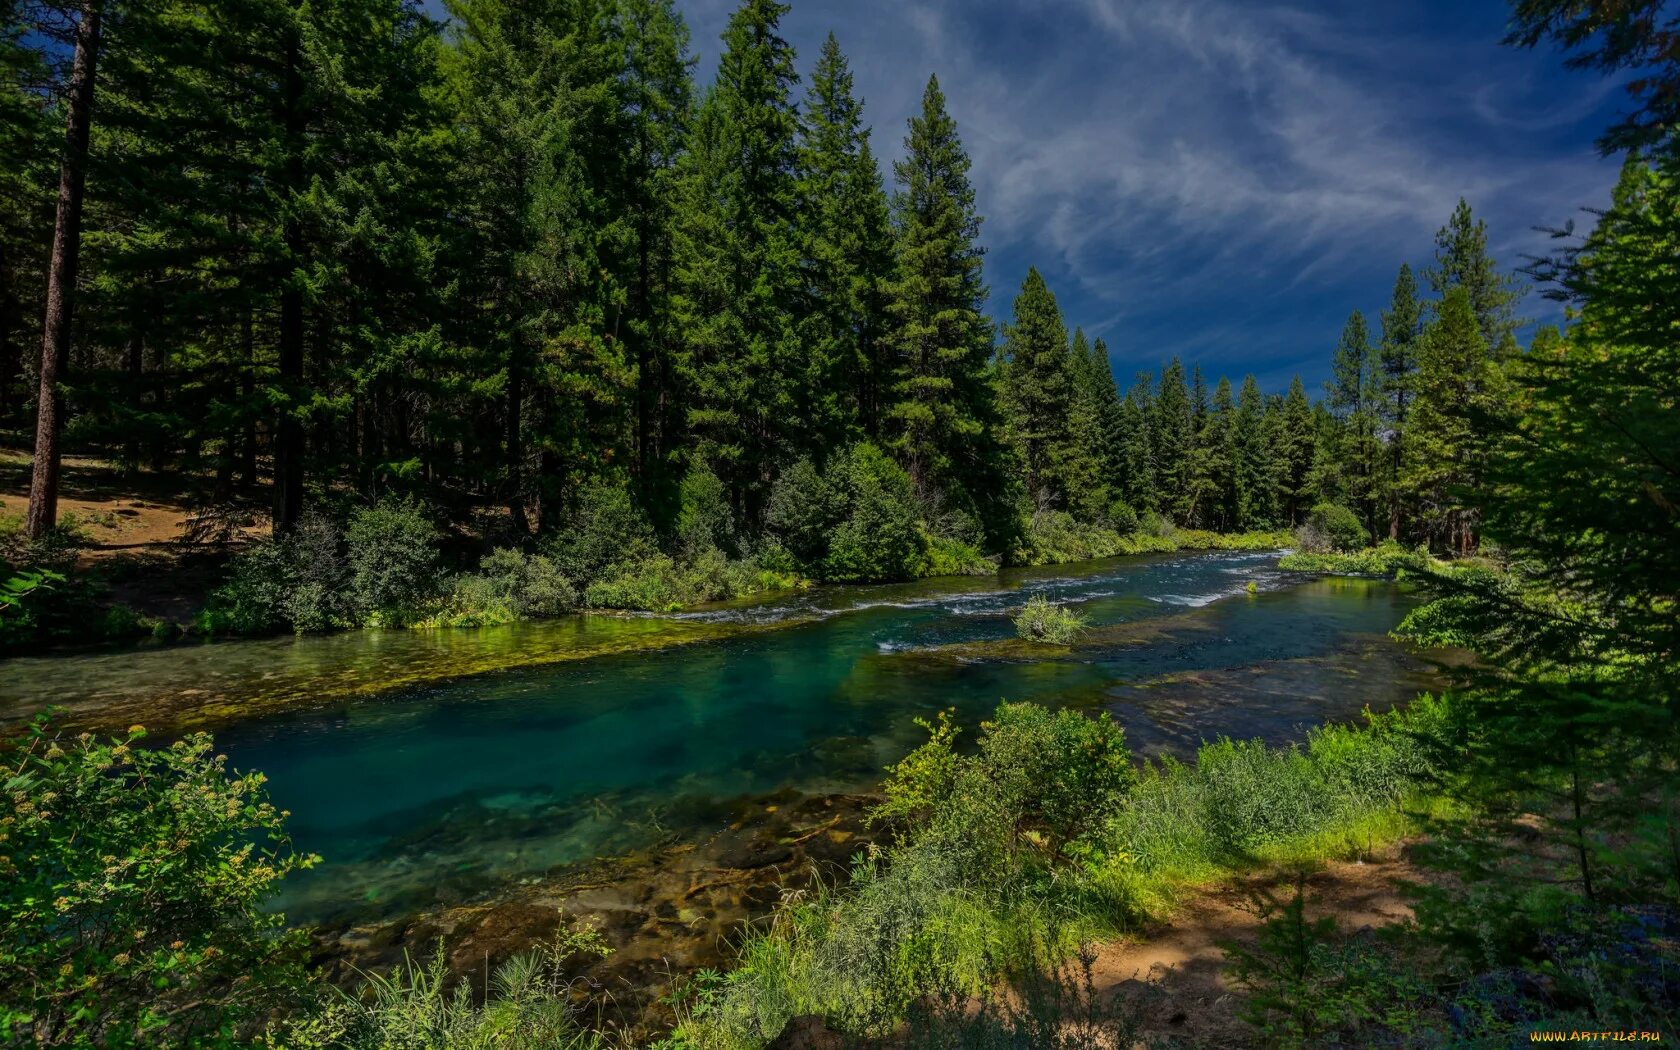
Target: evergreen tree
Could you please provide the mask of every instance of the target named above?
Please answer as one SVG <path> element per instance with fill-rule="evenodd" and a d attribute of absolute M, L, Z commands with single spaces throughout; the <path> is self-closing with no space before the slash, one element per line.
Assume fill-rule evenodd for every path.
<path fill-rule="evenodd" d="M 1436 265 L 1427 274 L 1431 288 L 1437 296 L 1444 296 L 1451 287 L 1464 287 L 1487 349 L 1491 352 L 1510 345 L 1508 341 L 1520 323 L 1514 311 L 1522 293 L 1513 276 L 1501 272 L 1488 252 L 1486 223 L 1474 217 L 1468 203 L 1461 198 L 1452 216 L 1436 237 Z"/>
<path fill-rule="evenodd" d="M 1182 365 L 1175 357 L 1163 371 L 1155 400 L 1151 423 L 1151 453 L 1155 469 L 1158 508 L 1177 524 L 1191 523 L 1197 497 L 1196 480 L 1194 413 Z"/>
<path fill-rule="evenodd" d="M 1267 403 L 1253 374 L 1245 377 L 1238 396 L 1234 426 L 1234 485 L 1239 501 L 1231 528 L 1249 530 L 1273 525 L 1278 515 L 1276 448 Z"/>
<path fill-rule="evenodd" d="M 1418 364 L 1418 343 L 1422 329 L 1422 306 L 1417 296 L 1417 285 L 1409 265 L 1402 264 L 1394 288 L 1389 309 L 1383 312 L 1378 392 L 1380 405 L 1378 416 L 1387 433 L 1387 453 L 1383 478 L 1383 500 L 1389 506 L 1389 538 L 1400 540 L 1406 511 L 1401 484 L 1406 471 L 1406 446 Z"/>
<path fill-rule="evenodd" d="M 638 474 L 649 497 L 656 487 L 667 491 L 653 503 L 669 505 L 674 472 L 665 468 L 675 452 L 683 421 L 675 410 L 675 345 L 679 339 L 670 320 L 675 168 L 685 146 L 693 105 L 688 29 L 672 0 L 620 0 L 614 26 L 623 57 L 619 89 L 620 114 L 617 122 L 622 149 L 619 195 L 624 211 L 629 296 L 625 337 L 632 345 L 636 379 L 634 448 Z"/>
<path fill-rule="evenodd" d="M 805 286 L 798 231 L 798 116 L 790 94 L 797 81 L 792 47 L 779 35 L 779 22 L 789 7 L 774 0 L 744 0 L 728 22 L 716 83 L 701 102 L 688 154 L 681 164 L 681 198 L 677 217 L 675 315 L 685 340 L 682 361 L 694 455 L 709 464 L 728 489 L 738 514 L 751 525 L 761 516 L 779 460 L 790 459 L 802 440 L 809 388 L 795 320 Z"/>
<path fill-rule="evenodd" d="M 1139 515 L 1156 511 L 1158 507 L 1158 489 L 1152 435 L 1154 412 L 1153 376 L 1147 372 L 1139 372 L 1118 411 L 1116 430 L 1112 442 L 1117 463 L 1118 486 L 1121 497 Z"/>
<path fill-rule="evenodd" d="M 893 166 L 898 189 L 891 203 L 897 267 L 887 293 L 892 384 L 887 417 L 892 449 L 920 491 L 955 488 L 958 501 L 983 506 L 993 494 L 985 491 L 992 455 L 984 433 L 994 411 L 988 367 L 992 353 L 992 326 L 983 313 L 987 294 L 982 277 L 983 250 L 978 243 L 980 221 L 969 176 L 970 163 L 936 78 L 929 78 L 920 114 L 910 120 L 905 157 Z"/>
<path fill-rule="evenodd" d="M 1338 422 L 1328 453 L 1334 464 L 1334 481 L 1326 483 L 1336 496 L 1357 510 L 1369 530 L 1375 522 L 1377 500 L 1377 473 L 1380 448 L 1377 432 L 1378 361 L 1370 342 L 1363 315 L 1357 310 L 1351 314 L 1341 336 L 1332 361 L 1332 378 L 1327 385 L 1328 407 Z"/>
<path fill-rule="evenodd" d="M 853 77 L 834 36 L 829 34 L 813 74 L 804 111 L 801 148 L 801 221 L 807 270 L 806 313 L 800 322 L 801 343 L 807 356 L 810 424 L 809 452 L 842 446 L 858 430 L 873 439 L 880 434 L 883 357 L 881 345 L 886 321 L 883 296 L 893 263 L 887 202 L 859 102 L 853 95 Z"/>
<path fill-rule="evenodd" d="M 1222 376 L 1214 392 L 1211 409 L 1206 412 L 1198 444 L 1202 463 L 1200 471 L 1205 478 L 1207 507 L 1196 523 L 1220 531 L 1236 528 L 1242 514 L 1243 495 L 1239 481 L 1237 419 L 1232 389 L 1228 378 Z"/>
<path fill-rule="evenodd" d="M 1285 523 L 1291 526 L 1301 524 L 1314 501 L 1311 485 L 1316 446 L 1316 436 L 1314 412 L 1300 377 L 1296 376 L 1292 380 L 1282 411 L 1277 454 L 1279 483 L 1280 514 Z"/>
<path fill-rule="evenodd" d="M 1088 348 L 1073 353 L 1057 302 L 1036 268 L 1030 268 L 1014 304 L 1013 322 L 1005 326 L 999 389 L 1009 435 L 1024 473 L 1028 492 L 1037 507 L 1071 510 L 1085 517 L 1102 511 L 1100 472 L 1091 440 L 1095 437 L 1095 415 L 1084 388 L 1089 366 Z"/>
<path fill-rule="evenodd" d="M 1411 463 L 1406 486 L 1419 504 L 1433 539 L 1450 550 L 1468 554 L 1475 542 L 1475 513 L 1470 499 L 1477 477 L 1475 438 L 1472 421 L 1474 392 L 1479 376 L 1490 367 L 1485 342 L 1466 287 L 1451 287 L 1420 342 L 1418 394 L 1411 432 Z"/>

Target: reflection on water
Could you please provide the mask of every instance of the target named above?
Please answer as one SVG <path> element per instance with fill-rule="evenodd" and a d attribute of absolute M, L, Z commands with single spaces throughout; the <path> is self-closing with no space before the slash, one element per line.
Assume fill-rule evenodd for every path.
<path fill-rule="evenodd" d="M 369 700 L 340 685 L 390 671 L 404 680 L 403 660 L 452 660 L 471 668 L 574 647 L 590 619 L 498 632 L 429 632 L 422 644 L 393 633 L 184 650 L 199 666 L 170 674 L 206 674 L 222 696 L 236 695 L 253 673 L 315 681 L 316 707 L 233 724 L 217 735 L 235 767 L 264 770 L 300 848 L 322 853 L 326 863 L 289 884 L 283 904 L 295 919 L 325 920 L 406 910 L 476 894 L 562 866 L 670 841 L 702 839 L 732 819 L 743 799 L 793 787 L 808 793 L 865 788 L 922 736 L 913 719 L 950 706 L 970 725 L 1002 700 L 1033 699 L 1115 711 L 1140 752 L 1190 749 L 1199 738 L 1226 734 L 1283 738 L 1305 724 L 1400 702 L 1426 682 L 1424 665 L 1384 638 L 1412 601 L 1392 584 L 1324 579 L 1300 584 L 1276 572 L 1274 555 L 1211 554 L 1122 559 L 1074 568 L 890 587 L 827 589 L 685 616 L 611 620 L 613 633 L 713 632 L 679 647 L 521 668 L 405 688 Z M 1010 617 L 1030 592 L 1075 605 L 1098 627 L 1081 647 L 1025 654 L 1000 642 L 1013 636 Z M 67 683 L 79 664 L 103 693 L 152 688 L 163 673 L 149 652 L 131 663 L 132 682 L 104 657 L 60 660 Z M 776 631 L 750 626 L 791 621 Z"/>

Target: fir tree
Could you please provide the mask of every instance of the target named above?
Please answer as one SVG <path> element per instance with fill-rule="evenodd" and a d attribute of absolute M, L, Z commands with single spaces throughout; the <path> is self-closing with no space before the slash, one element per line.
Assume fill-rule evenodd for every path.
<path fill-rule="evenodd" d="M 806 268 L 806 315 L 800 320 L 801 342 L 807 356 L 810 425 L 809 452 L 840 447 L 853 432 L 879 437 L 883 362 L 881 346 L 885 321 L 883 295 L 892 264 L 887 202 L 858 101 L 853 96 L 853 76 L 834 36 L 829 34 L 813 74 L 804 111 L 800 159 L 802 215 Z"/>
<path fill-rule="evenodd" d="M 1451 287 L 1464 287 L 1487 349 L 1491 352 L 1509 345 L 1509 339 L 1520 324 L 1515 312 L 1522 293 L 1513 276 L 1501 272 L 1488 252 L 1486 223 L 1474 217 L 1467 202 L 1461 198 L 1449 221 L 1436 235 L 1436 265 L 1427 274 L 1431 288 L 1437 296 L 1444 296 Z"/>
<path fill-rule="evenodd" d="M 1418 393 L 1410 441 L 1411 464 L 1406 485 L 1419 504 L 1432 536 L 1448 549 L 1467 554 L 1475 542 L 1475 524 L 1471 493 L 1478 476 L 1472 414 L 1475 385 L 1480 374 L 1489 367 L 1485 342 L 1466 288 L 1453 286 L 1439 306 L 1436 319 L 1426 329 L 1420 343 Z"/>
<path fill-rule="evenodd" d="M 905 157 L 894 165 L 897 190 L 891 203 L 897 268 L 887 292 L 892 385 L 887 417 L 891 447 L 919 490 L 960 488 L 959 502 L 985 503 L 990 450 L 983 436 L 993 412 L 988 365 L 992 354 L 992 328 L 983 311 L 987 296 L 982 277 L 983 250 L 977 242 L 981 219 L 975 209 L 975 193 L 969 179 L 970 159 L 963 148 L 936 78 L 929 78 L 920 114 L 910 120 Z"/>
<path fill-rule="evenodd" d="M 804 282 L 797 224 L 797 113 L 790 94 L 797 81 L 792 47 L 779 35 L 779 21 L 789 8 L 773 0 L 743 0 L 723 33 L 724 50 L 715 84 L 701 103 L 689 152 L 681 166 L 681 199 L 677 216 L 675 316 L 685 338 L 682 365 L 694 451 L 726 484 L 739 514 L 751 525 L 761 516 L 779 459 L 791 458 L 802 437 L 809 388 L 795 324 Z"/>
<path fill-rule="evenodd" d="M 1375 520 L 1377 500 L 1377 472 L 1380 446 L 1377 435 L 1377 357 L 1370 343 L 1364 316 L 1357 310 L 1351 314 L 1342 333 L 1332 361 L 1332 378 L 1327 385 L 1327 406 L 1339 422 L 1328 452 L 1335 464 L 1333 481 L 1325 484 L 1339 498 L 1357 510 L 1370 530 Z"/>
<path fill-rule="evenodd" d="M 1254 376 L 1248 374 L 1241 385 L 1235 413 L 1234 434 L 1234 485 L 1239 501 L 1232 527 L 1241 530 L 1251 530 L 1272 525 L 1277 517 L 1278 495 L 1276 489 L 1278 467 L 1275 461 L 1276 450 L 1267 403 Z"/>
<path fill-rule="evenodd" d="M 1163 371 L 1155 401 L 1151 424 L 1151 453 L 1154 464 L 1159 509 L 1176 523 L 1190 524 L 1197 496 L 1195 455 L 1196 445 L 1193 409 L 1182 365 L 1175 357 Z"/>
<path fill-rule="evenodd" d="M 1394 288 L 1390 307 L 1381 315 L 1382 331 L 1380 346 L 1379 399 L 1379 418 L 1387 433 L 1387 453 L 1383 478 L 1383 499 L 1389 510 L 1389 538 L 1398 540 L 1401 536 L 1406 511 L 1401 486 L 1406 469 L 1406 444 L 1416 379 L 1418 344 L 1422 329 L 1422 306 L 1417 296 L 1417 285 L 1409 265 L 1402 264 Z"/>

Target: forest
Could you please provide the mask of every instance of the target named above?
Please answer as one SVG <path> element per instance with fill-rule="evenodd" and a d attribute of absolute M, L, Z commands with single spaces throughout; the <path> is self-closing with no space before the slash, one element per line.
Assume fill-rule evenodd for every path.
<path fill-rule="evenodd" d="M 1506 44 L 1612 77 L 1628 108 L 1598 144 L 1623 164 L 1612 198 L 1552 231 L 1550 255 L 1501 261 L 1469 200 L 1442 215 L 1429 257 L 1397 260 L 1387 302 L 1350 304 L 1322 389 L 1218 375 L 1067 315 L 1040 269 L 993 295 L 971 158 L 936 74 L 914 113 L 866 113 L 839 38 L 796 55 L 777 0 L 735 2 L 705 84 L 678 0 L 447 0 L 439 19 L 414 0 L 0 0 L 0 482 L 0 600 L 0 717 L 0 1045 L 55 1047 L 753 1047 L 1510 1046 L 1561 1033 L 1660 1045 L 1680 1018 L 1680 56 L 1680 18 L 1664 0 L 1511 0 Z M 1162 1013 L 1111 978 L 1122 953 L 1242 889 L 1252 920 L 1220 933 L 1221 999 Z M 184 516 L 163 554 L 129 557 L 69 502 L 94 478 L 126 499 L 163 491 Z M 1399 865 L 1406 918 L 1376 934 L 1338 925 L 1335 880 Z M 545 915 L 494 941 L 486 931 L 510 900 Z M 904 132 L 886 172 L 872 120 Z M 794 744 L 775 733 L 832 718 Z"/>
<path fill-rule="evenodd" d="M 195 623 L 150 626 L 221 633 L 400 622 L 471 623 L 584 605 L 665 608 L 808 580 L 902 580 L 1118 552 L 1125 536 L 1291 529 L 1322 503 L 1352 511 L 1369 534 L 1467 552 L 1474 547 L 1479 434 L 1455 410 L 1498 407 L 1503 363 L 1519 353 L 1516 283 L 1488 256 L 1485 227 L 1461 202 L 1418 273 L 1403 265 L 1376 325 L 1354 310 L 1334 354 L 1334 381 L 1315 399 L 1298 380 L 1283 396 L 1172 361 L 1116 386 L 1109 346 L 1070 326 L 1035 269 L 994 331 L 969 158 L 934 77 L 885 185 L 845 55 L 832 35 L 803 79 L 778 26 L 785 4 L 744 3 L 729 22 L 715 84 L 696 87 L 686 26 L 670 2 L 455 3 L 445 24 L 395 0 L 298 6 L 276 3 L 12 4 L 5 38 L 8 154 L 0 297 L 0 406 L 33 463 L 28 507 L 13 509 L 5 556 L 14 568 L 63 573 L 56 479 L 65 453 L 101 456 L 127 472 L 187 478 L 201 533 L 222 538 L 265 509 L 276 546 L 245 557 Z M 363 560 L 407 559 L 408 581 L 327 586 L 364 597 L 348 604 L 294 597 L 311 584 L 343 580 L 359 542 Z M 64 636 L 46 611 L 14 644 Z M 117 630 L 144 631 L 143 617 L 106 615 Z"/>

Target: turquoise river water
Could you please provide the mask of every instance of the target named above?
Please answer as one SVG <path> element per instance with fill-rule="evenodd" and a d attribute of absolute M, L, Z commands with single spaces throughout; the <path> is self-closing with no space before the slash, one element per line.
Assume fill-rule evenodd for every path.
<path fill-rule="evenodd" d="M 1400 704 L 1433 682 L 1433 666 L 1385 637 L 1415 600 L 1400 588 L 1379 581 L 1307 578 L 1278 572 L 1275 553 L 1207 553 L 1133 558 L 898 586 L 827 589 L 679 618 L 721 630 L 690 644 L 487 672 L 375 694 L 335 696 L 331 670 L 373 659 L 380 668 L 435 657 L 435 647 L 521 649 L 542 644 L 543 632 L 577 632 L 575 624 L 450 632 L 446 643 L 367 632 L 322 639 L 220 644 L 175 652 L 43 658 L 0 667 L 0 716 L 97 687 L 105 697 L 177 674 L 216 675 L 224 700 L 231 681 L 269 676 L 288 664 L 321 668 L 319 696 L 304 708 L 233 721 L 217 730 L 218 747 L 237 768 L 262 770 L 300 848 L 322 854 L 323 865 L 291 881 L 282 904 L 296 920 L 343 921 L 449 901 L 581 863 L 710 833 L 751 797 L 865 790 L 922 736 L 913 720 L 950 707 L 970 726 L 1002 701 L 1027 699 L 1113 712 L 1139 754 L 1192 752 L 1199 741 L 1225 735 L 1290 740 L 1312 724 Z M 1079 609 L 1097 629 L 1074 650 L 1015 646 L 1010 616 L 1035 592 Z M 724 628 L 786 621 L 776 630 Z"/>

